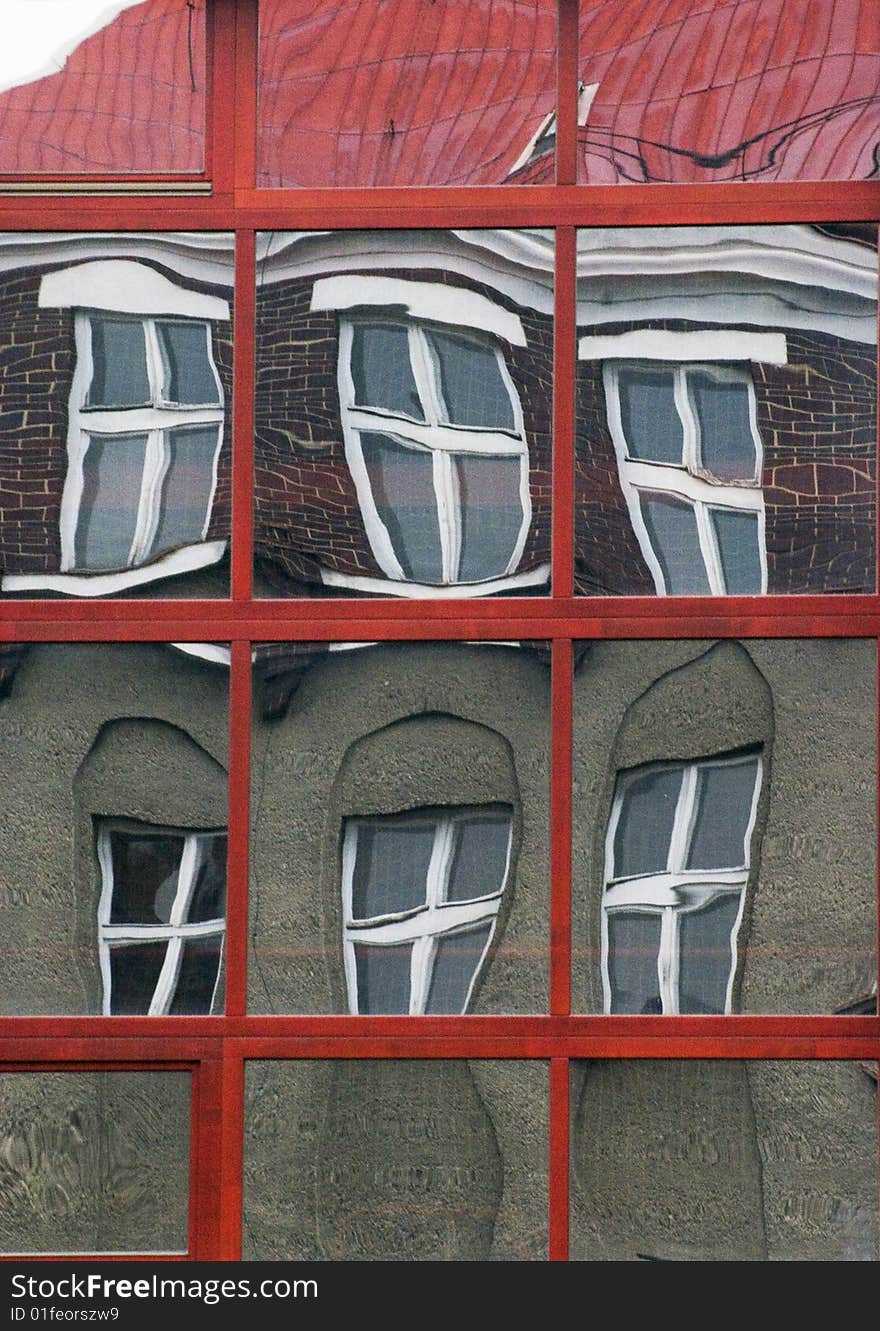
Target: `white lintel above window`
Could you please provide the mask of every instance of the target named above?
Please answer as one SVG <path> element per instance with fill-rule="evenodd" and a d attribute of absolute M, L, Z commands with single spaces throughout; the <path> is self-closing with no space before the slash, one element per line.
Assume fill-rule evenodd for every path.
<path fill-rule="evenodd" d="M 525 347 L 527 342 L 522 323 L 518 315 L 501 307 L 480 293 L 456 286 L 371 275 L 346 274 L 317 279 L 313 288 L 311 306 L 312 311 L 337 311 L 361 308 L 380 308 L 401 311 L 411 317 L 492 334 L 515 346 Z"/>
<path fill-rule="evenodd" d="M 739 330 L 720 330 L 670 331 L 652 328 L 630 330 L 624 334 L 584 336 L 578 342 L 578 356 L 580 360 L 634 359 L 668 361 L 751 362 L 783 365 L 787 364 L 787 342 L 784 333 L 763 333 Z"/>
<path fill-rule="evenodd" d="M 119 259 L 88 261 L 45 275 L 41 281 L 38 303 L 41 308 L 71 308 L 121 312 L 136 316 L 178 315 L 190 318 L 228 321 L 230 317 L 229 303 L 223 299 L 181 287 L 150 266 L 136 261 Z"/>

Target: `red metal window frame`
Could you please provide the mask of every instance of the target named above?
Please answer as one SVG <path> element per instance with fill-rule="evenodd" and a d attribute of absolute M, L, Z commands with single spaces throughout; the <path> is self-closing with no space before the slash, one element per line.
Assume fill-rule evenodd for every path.
<path fill-rule="evenodd" d="M 629 1017 L 571 1015 L 572 643 L 581 639 L 862 637 L 880 642 L 880 595 L 678 598 L 672 603 L 649 597 L 575 598 L 573 591 L 575 332 L 575 264 L 577 227 L 880 220 L 880 183 L 578 186 L 576 182 L 578 0 L 559 0 L 557 165 L 555 185 L 460 188 L 265 190 L 256 189 L 257 0 L 211 0 L 209 16 L 208 195 L 145 196 L 0 195 L 0 231 L 234 231 L 236 240 L 234 351 L 232 572 L 229 600 L 0 601 L 0 642 L 218 641 L 231 643 L 227 996 L 225 1016 L 200 1018 L 0 1018 L 0 1068 L 188 1068 L 193 1072 L 190 1259 L 240 1260 L 245 1062 L 252 1059 L 511 1058 L 547 1061 L 550 1104 L 548 1233 L 550 1260 L 568 1258 L 569 1062 L 573 1059 L 880 1059 L 880 1017 L 817 1016 Z M 489 639 L 551 639 L 551 1001 L 548 1015 L 525 1017 L 272 1017 L 247 1015 L 251 644 L 266 641 L 395 641 Z M 552 591 L 547 597 L 429 602 L 351 598 L 264 600 L 253 599 L 253 449 L 256 232 L 273 229 L 390 229 L 494 227 L 553 227 L 556 240 Z"/>

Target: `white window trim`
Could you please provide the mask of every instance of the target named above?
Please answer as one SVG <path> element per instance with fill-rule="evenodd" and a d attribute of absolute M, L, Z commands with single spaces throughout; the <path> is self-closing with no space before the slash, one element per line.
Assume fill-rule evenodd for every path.
<path fill-rule="evenodd" d="M 347 820 L 343 842 L 342 875 L 344 964 L 350 1014 L 359 1015 L 355 944 L 386 945 L 413 943 L 411 958 L 409 1015 L 423 1015 L 428 998 L 438 940 L 489 923 L 488 936 L 470 982 L 462 1011 L 467 1011 L 476 982 L 481 973 L 495 933 L 499 908 L 510 874 L 513 831 L 512 818 L 509 831 L 506 860 L 501 886 L 496 892 L 464 902 L 444 903 L 444 895 L 451 866 L 455 822 L 470 813 L 463 811 L 446 815 L 425 815 L 436 819 L 433 848 L 427 873 L 425 904 L 408 911 L 364 920 L 355 919 L 353 912 L 353 882 L 357 851 L 358 826 L 365 822 L 376 825 L 382 822 L 381 818 L 351 818 Z M 397 822 L 397 817 L 389 816 L 388 823 Z"/>
<path fill-rule="evenodd" d="M 499 346 L 491 346 L 515 417 L 513 432 L 444 424 L 437 386 L 437 374 L 422 323 L 377 312 L 363 316 L 363 322 L 392 324 L 407 329 L 411 368 L 427 419 L 422 422 L 380 409 L 358 406 L 351 366 L 351 353 L 356 319 L 340 318 L 338 382 L 346 456 L 372 552 L 389 583 L 374 580 L 386 593 L 391 585 L 402 595 L 422 595 L 423 585 L 407 580 L 393 548 L 391 537 L 378 512 L 361 446 L 361 431 L 386 433 L 399 445 L 431 454 L 442 558 L 442 582 L 435 585 L 435 594 L 448 597 L 461 595 L 463 587 L 474 587 L 474 594 L 485 594 L 500 582 L 509 586 L 521 559 L 531 523 L 530 462 L 521 403 Z M 451 454 L 469 453 L 482 456 L 520 457 L 519 495 L 523 520 L 504 575 L 473 583 L 455 582 L 453 577 L 460 555 L 461 536 L 457 484 Z M 472 335 L 470 329 L 457 329 L 464 336 Z"/>
<path fill-rule="evenodd" d="M 654 328 L 634 329 L 622 334 L 583 336 L 578 341 L 578 359 L 583 360 L 625 359 L 661 361 L 746 362 L 766 363 L 780 366 L 788 363 L 786 334 L 782 333 L 762 333 L 739 330 L 668 331 Z"/>
<path fill-rule="evenodd" d="M 552 134 L 555 138 L 556 130 L 557 113 L 555 109 L 543 119 L 519 156 L 508 170 L 507 175 L 511 176 L 535 159 L 544 154 L 536 152 L 542 139 Z M 585 127 L 592 104 L 599 87 L 598 83 L 585 85 L 581 81 L 578 85 L 577 112 L 577 123 L 579 127 Z"/>
<path fill-rule="evenodd" d="M 208 1014 L 213 1012 L 224 963 L 226 920 L 222 918 L 191 924 L 182 923 L 194 890 L 198 865 L 198 841 L 207 837 L 226 836 L 226 829 L 192 832 L 168 829 L 166 834 L 184 837 L 184 847 L 178 872 L 178 886 L 168 924 L 110 924 L 114 883 L 110 836 L 114 830 L 136 832 L 132 824 L 119 820 L 102 820 L 97 840 L 97 850 L 102 879 L 102 887 L 98 910 L 99 958 L 103 984 L 102 1015 L 111 1015 L 112 997 L 111 944 L 168 941 L 166 955 L 147 1015 L 154 1016 L 167 1014 L 175 993 L 184 942 L 188 939 L 221 935 L 221 950 L 217 974 Z M 138 831 L 162 835 L 167 829 L 149 827 Z"/>
<path fill-rule="evenodd" d="M 159 523 L 162 484 L 170 462 L 164 435 L 176 427 L 208 425 L 217 427 L 217 440 L 211 463 L 211 484 L 198 544 L 204 542 L 209 530 L 218 478 L 219 458 L 223 441 L 224 409 L 223 387 L 212 354 L 211 324 L 206 321 L 198 321 L 204 329 L 208 361 L 217 389 L 217 405 L 176 406 L 162 401 L 162 359 L 154 317 L 115 311 L 115 317 L 130 318 L 144 329 L 151 406 L 117 409 L 89 408 L 87 398 L 93 375 L 92 338 L 92 311 L 78 310 L 75 316 L 76 363 L 69 402 L 68 446 L 68 467 L 60 506 L 61 573 L 77 572 L 75 545 L 84 485 L 84 462 L 92 436 L 111 440 L 120 434 L 145 433 L 147 437 L 139 507 L 126 570 L 112 570 L 115 574 L 138 568 L 146 561 Z"/>
<path fill-rule="evenodd" d="M 637 769 L 618 778 L 606 836 L 604 869 L 605 877 L 601 916 L 601 967 L 605 1014 L 611 1014 L 612 996 L 609 966 L 609 914 L 629 908 L 662 917 L 658 961 L 658 975 L 663 1015 L 678 1015 L 679 1007 L 680 916 L 702 908 L 717 898 L 738 895 L 739 907 L 731 933 L 731 964 L 725 996 L 724 1014 L 732 1010 L 733 985 L 738 966 L 738 937 L 744 910 L 751 855 L 751 847 L 763 777 L 762 755 L 752 753 L 728 758 L 700 759 L 690 763 L 660 762 Z M 743 864 L 724 869 L 688 870 L 683 867 L 695 818 L 699 769 L 756 764 L 754 789 L 743 843 Z M 674 767 L 684 769 L 677 803 L 665 871 L 622 878 L 614 878 L 614 845 L 626 791 L 630 785 L 652 771 L 668 770 Z"/>
<path fill-rule="evenodd" d="M 383 309 L 417 319 L 444 324 L 456 330 L 471 329 L 490 334 L 516 346 L 526 348 L 527 341 L 522 322 L 518 315 L 497 304 L 481 293 L 458 286 L 373 275 L 353 274 L 338 274 L 316 279 L 312 292 L 310 310 L 339 312 L 357 309 Z"/>
<path fill-rule="evenodd" d="M 227 541 L 213 541 L 181 548 L 158 557 L 149 563 L 127 570 L 104 574 L 45 573 L 5 574 L 0 582 L 3 591 L 16 592 L 48 590 L 79 597 L 97 597 L 109 595 L 175 575 L 195 571 L 218 562 L 226 554 Z"/>
<path fill-rule="evenodd" d="M 608 360 L 602 364 L 608 423 L 617 458 L 622 489 L 639 546 L 652 575 L 657 595 L 668 595 L 662 567 L 654 549 L 642 514 L 640 495 L 647 491 L 683 500 L 694 508 L 699 541 L 711 595 L 726 595 L 721 557 L 709 513 L 716 508 L 756 514 L 761 576 L 760 594 L 767 593 L 767 572 L 764 499 L 761 485 L 763 446 L 757 423 L 756 399 L 752 377 L 730 364 L 707 363 L 700 360 L 676 361 L 673 369 L 675 402 L 682 424 L 684 440 L 684 461 L 681 465 L 648 461 L 630 457 L 621 417 L 619 385 L 619 371 L 639 364 L 635 361 Z M 749 422 L 755 449 L 756 464 L 752 481 L 735 483 L 707 479 L 699 464 L 699 425 L 687 391 L 686 375 L 696 370 L 716 378 L 746 385 L 748 393 Z"/>
<path fill-rule="evenodd" d="M 229 303 L 223 299 L 178 286 L 156 269 L 144 263 L 128 259 L 105 259 L 87 261 L 47 274 L 42 278 L 38 295 L 38 307 L 90 309 L 108 313 L 148 316 L 180 317 L 213 321 L 228 321 L 230 317 Z"/>

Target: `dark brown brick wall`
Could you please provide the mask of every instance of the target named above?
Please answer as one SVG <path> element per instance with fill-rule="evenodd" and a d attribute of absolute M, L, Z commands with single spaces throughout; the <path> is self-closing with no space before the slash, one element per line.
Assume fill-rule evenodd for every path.
<path fill-rule="evenodd" d="M 758 428 L 764 445 L 764 489 L 769 593 L 873 592 L 875 563 L 877 399 L 876 349 L 822 333 L 786 330 L 789 363 L 783 367 L 755 364 L 749 366 L 755 385 Z M 653 584 L 631 529 L 606 416 L 600 362 L 581 362 L 578 366 L 578 404 L 576 482 L 576 590 L 588 594 L 653 594 Z M 590 328 L 590 333 L 617 334 L 647 325 L 629 322 Z M 678 320 L 652 322 L 651 328 L 692 331 L 701 325 Z"/>
<path fill-rule="evenodd" d="M 336 314 L 309 311 L 313 278 L 269 284 L 258 292 L 257 317 L 256 464 L 255 496 L 256 514 L 255 551 L 263 569 L 284 591 L 285 581 L 318 583 L 320 566 L 348 574 L 383 576 L 372 554 L 345 456 L 337 385 L 338 321 Z M 530 455 L 532 523 L 520 567 L 523 571 L 549 559 L 550 523 L 552 375 L 552 319 L 515 306 L 493 290 L 442 272 L 394 270 L 393 276 L 465 287 L 482 293 L 520 314 L 528 341 L 528 349 L 504 346 L 507 364 L 521 400 Z"/>
<path fill-rule="evenodd" d="M 74 311 L 67 309 L 40 309 L 37 300 L 42 275 L 68 264 L 64 263 L 14 271 L 0 276 L 0 571 L 22 573 L 58 572 L 60 562 L 60 505 L 67 468 L 68 403 L 75 364 Z M 209 539 L 228 539 L 230 525 L 231 457 L 232 324 L 214 323 L 214 352 L 226 402 L 224 432 Z M 177 285 L 231 299 L 231 292 L 183 279 L 173 270 L 150 264 Z"/>

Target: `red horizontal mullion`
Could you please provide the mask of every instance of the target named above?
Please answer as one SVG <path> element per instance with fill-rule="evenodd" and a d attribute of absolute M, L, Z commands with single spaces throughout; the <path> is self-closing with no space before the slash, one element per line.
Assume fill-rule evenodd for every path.
<path fill-rule="evenodd" d="M 841 1015 L 768 1015 L 668 1016 L 557 1015 L 355 1016 L 347 1014 L 303 1015 L 259 1015 L 204 1018 L 188 1017 L 0 1017 L 0 1060 L 6 1043 L 31 1040 L 53 1052 L 53 1058 L 65 1058 L 67 1045 L 81 1039 L 109 1051 L 101 1057 L 123 1057 L 116 1046 L 152 1049 L 151 1057 L 166 1058 L 218 1057 L 221 1040 L 246 1037 L 256 1039 L 293 1038 L 348 1040 L 415 1038 L 522 1040 L 537 1037 L 562 1041 L 582 1037 L 640 1038 L 648 1040 L 699 1038 L 799 1038 L 814 1035 L 844 1039 L 875 1039 L 880 1057 L 880 1017 Z"/>
<path fill-rule="evenodd" d="M 118 232 L 147 230 L 152 232 L 201 231 L 233 231 L 237 215 L 228 200 L 209 196 L 162 195 L 138 196 L 114 196 L 46 195 L 38 194 L 26 196 L 0 196 L 0 230 L 14 232 Z"/>
<path fill-rule="evenodd" d="M 880 213 L 877 183 L 868 181 L 706 185 L 574 185 L 289 189 L 237 189 L 234 201 L 239 214 L 257 229 L 284 229 L 294 226 L 339 229 L 434 227 L 550 226 L 563 225 L 639 226 L 826 221 L 875 221 Z"/>
<path fill-rule="evenodd" d="M 191 1038 L 171 1041 L 149 1034 L 108 1036 L 85 1033 L 85 1020 L 68 1018 L 69 1033 L 52 1038 L 40 1033 L 28 1035 L 24 1029 L 11 1033 L 5 1020 L 0 1027 L 0 1063 L 22 1069 L 51 1065 L 54 1070 L 85 1070 L 111 1064 L 115 1070 L 135 1070 L 148 1069 L 154 1065 L 161 1070 L 184 1070 L 203 1059 L 220 1056 L 220 1043 L 216 1040 Z M 21 1019 L 22 1027 L 29 1019 Z"/>

